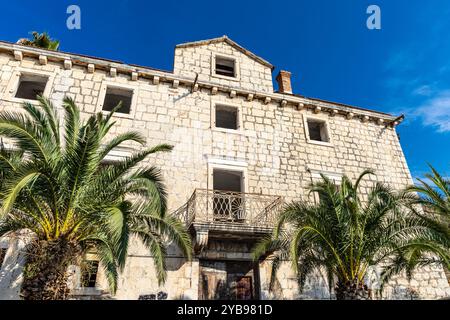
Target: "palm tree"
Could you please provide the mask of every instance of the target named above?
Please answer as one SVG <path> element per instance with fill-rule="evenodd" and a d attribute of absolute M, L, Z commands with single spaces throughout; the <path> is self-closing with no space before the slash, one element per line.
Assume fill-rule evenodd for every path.
<path fill-rule="evenodd" d="M 3 149 L 0 154 L 1 187 L 0 237 L 25 229 L 29 230 L 34 238 L 27 250 L 27 260 L 21 294 L 24 299 L 65 299 L 69 292 L 67 286 L 67 266 L 78 263 L 85 252 L 95 250 L 108 281 L 111 293 L 116 292 L 118 273 L 124 268 L 130 236 L 135 236 L 141 240 L 153 256 L 159 282 L 163 283 L 166 278 L 165 256 L 167 247 L 171 242 L 178 246 L 188 259 L 191 254 L 191 243 L 189 235 L 180 221 L 166 212 L 166 192 L 160 172 L 156 167 L 144 165 L 143 161 L 150 155 L 171 150 L 171 146 L 163 144 L 141 150 L 122 160 L 115 162 L 104 162 L 108 153 L 124 143 L 138 143 L 144 146 L 145 140 L 138 132 L 129 132 L 118 135 L 107 141 L 105 137 L 114 124 L 111 119 L 113 112 L 106 116 L 101 113 L 91 116 L 85 121 L 80 120 L 80 111 L 71 98 L 63 99 L 64 121 L 60 123 L 57 110 L 48 99 L 39 97 L 39 108 L 27 102 L 23 105 L 24 113 L 0 111 L 0 136 L 11 140 L 16 149 L 7 151 Z"/>
<path fill-rule="evenodd" d="M 308 276 L 314 271 L 326 270 L 330 291 L 334 287 L 336 299 L 369 299 L 368 289 L 364 282 L 370 266 L 384 265 L 381 282 L 385 283 L 395 274 L 403 270 L 410 271 L 404 263 L 407 250 L 420 235 L 424 240 L 432 237 L 424 227 L 421 219 L 405 210 L 403 205 L 406 200 L 402 198 L 402 193 L 396 193 L 384 184 L 375 183 L 365 197 L 360 191 L 360 184 L 364 177 L 373 173 L 369 170 L 363 172 L 354 183 L 345 175 L 339 185 L 322 175 L 322 180 L 310 186 L 310 192 L 316 192 L 320 199 L 317 205 L 306 201 L 297 201 L 286 206 L 279 219 L 273 235 L 261 241 L 254 250 L 255 259 L 270 258 L 273 266 L 271 285 L 275 278 L 275 273 L 282 261 L 288 260 L 292 261 L 292 266 L 298 277 L 301 291 Z"/>
<path fill-rule="evenodd" d="M 24 39 L 20 39 L 16 42 L 19 44 L 36 47 L 51 50 L 57 51 L 59 47 L 60 43 L 59 41 L 51 38 L 50 37 L 46 32 L 40 33 L 33 31 L 32 34 L 32 38 L 30 39 L 22 38 Z"/>
<path fill-rule="evenodd" d="M 410 195 L 410 201 L 409 206 L 412 212 L 421 218 L 435 236 L 436 241 L 428 241 L 419 246 L 412 248 L 413 252 L 410 255 L 411 259 L 407 262 L 413 266 L 427 259 L 431 262 L 437 262 L 450 270 L 450 179 L 445 178 L 441 175 L 430 165 L 431 173 L 427 173 L 425 176 L 430 182 L 418 179 L 419 183 L 406 189 L 406 193 Z"/>

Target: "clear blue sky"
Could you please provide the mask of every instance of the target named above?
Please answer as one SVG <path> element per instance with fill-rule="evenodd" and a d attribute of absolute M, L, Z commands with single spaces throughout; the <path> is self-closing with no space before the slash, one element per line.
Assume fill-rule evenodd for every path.
<path fill-rule="evenodd" d="M 179 43 L 226 35 L 276 66 L 275 74 L 280 68 L 292 71 L 294 92 L 307 96 L 356 105 L 397 114 L 406 113 L 406 120 L 398 129 L 405 154 L 414 178 L 426 173 L 428 161 L 445 175 L 450 176 L 450 4 L 449 0 L 415 1 L 408 0 L 370 1 L 359 0 L 273 1 L 185 1 L 181 0 L 145 1 L 45 1 L 3 1 L 0 23 L 0 39 L 10 41 L 27 36 L 30 31 L 47 31 L 61 42 L 61 50 L 119 60 L 168 70 L 172 69 L 174 46 Z M 366 26 L 366 9 L 371 3 L 381 7 L 382 30 L 368 30 Z M 66 25 L 66 7 L 75 3 L 81 7 L 81 30 L 67 30 Z"/>

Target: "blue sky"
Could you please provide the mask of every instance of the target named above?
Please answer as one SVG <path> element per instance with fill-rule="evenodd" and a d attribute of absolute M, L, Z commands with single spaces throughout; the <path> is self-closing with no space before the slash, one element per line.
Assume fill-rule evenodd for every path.
<path fill-rule="evenodd" d="M 178 43 L 215 37 L 226 34 L 235 41 L 274 64 L 278 70 L 284 69 L 292 72 L 294 91 L 303 95 L 375 109 L 396 114 L 405 113 L 407 119 L 398 128 L 404 152 L 414 177 L 421 177 L 427 170 L 427 162 L 432 164 L 445 175 L 450 176 L 450 4 L 447 0 L 419 1 L 396 0 L 382 1 L 347 0 L 285 1 L 186 1 L 182 0 L 146 1 L 30 1 L 22 0 L 2 2 L 2 18 L 0 22 L 0 40 L 15 41 L 21 37 L 27 37 L 30 30 L 47 31 L 61 42 L 61 50 L 119 60 L 168 70 L 172 69 L 174 46 Z M 81 30 L 67 30 L 66 25 L 66 7 L 76 3 L 81 9 Z M 381 30 L 366 29 L 366 7 L 376 3 L 381 9 Z"/>

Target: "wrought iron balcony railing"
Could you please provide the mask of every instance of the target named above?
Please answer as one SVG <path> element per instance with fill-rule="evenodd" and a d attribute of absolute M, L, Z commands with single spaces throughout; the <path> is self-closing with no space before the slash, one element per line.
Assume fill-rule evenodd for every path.
<path fill-rule="evenodd" d="M 268 228 L 273 227 L 279 212 L 283 204 L 283 197 L 257 194 L 204 189 L 196 189 L 186 204 L 179 208 L 176 213 L 189 228 L 193 223 L 224 224 L 244 225 L 254 227 L 263 227 Z"/>

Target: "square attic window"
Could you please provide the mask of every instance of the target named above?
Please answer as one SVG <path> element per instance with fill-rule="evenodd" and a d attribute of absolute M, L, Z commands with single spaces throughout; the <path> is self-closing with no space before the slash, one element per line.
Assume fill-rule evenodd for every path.
<path fill-rule="evenodd" d="M 130 113 L 133 91 L 128 89 L 112 87 L 107 87 L 104 101 L 102 110 L 107 111 L 112 111 L 121 101 L 122 103 L 120 108 L 115 112 L 128 114 Z"/>
<path fill-rule="evenodd" d="M 220 105 L 216 105 L 215 108 L 215 127 L 218 128 L 223 128 L 227 129 L 236 130 L 239 128 L 238 109 L 237 107 L 226 106 Z"/>
<path fill-rule="evenodd" d="M 329 137 L 326 124 L 325 121 L 322 121 L 314 119 L 308 119 L 307 122 L 309 135 L 309 139 L 312 140 L 316 141 L 329 142 Z"/>
<path fill-rule="evenodd" d="M 39 75 L 27 74 L 21 74 L 19 82 L 15 96 L 16 98 L 33 100 L 37 100 L 37 95 L 41 96 L 45 90 L 48 81 L 48 77 Z"/>
<path fill-rule="evenodd" d="M 226 76 L 231 77 L 236 77 L 235 68 L 235 61 L 236 60 L 222 57 L 216 57 L 215 62 L 215 73 L 218 75 Z"/>

